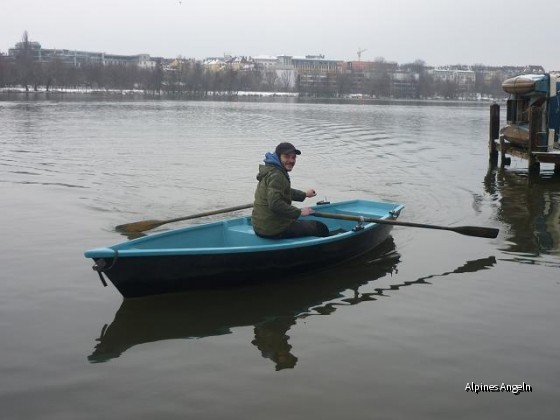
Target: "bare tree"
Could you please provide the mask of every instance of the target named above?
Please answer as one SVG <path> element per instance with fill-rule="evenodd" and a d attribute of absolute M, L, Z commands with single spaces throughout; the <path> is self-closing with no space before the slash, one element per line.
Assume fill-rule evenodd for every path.
<path fill-rule="evenodd" d="M 57 58 L 45 64 L 43 71 L 44 80 L 47 93 L 52 86 L 59 86 L 64 82 L 65 66 L 60 59 Z"/>
<path fill-rule="evenodd" d="M 16 79 L 17 81 L 17 76 L 16 72 L 15 65 L 7 60 L 4 59 L 4 56 L 0 56 L 0 86 L 8 86 L 13 84 Z"/>
<path fill-rule="evenodd" d="M 278 79 L 278 76 L 275 70 L 269 70 L 265 72 L 264 79 L 264 85 L 266 89 L 272 92 L 276 90 L 276 83 Z"/>
<path fill-rule="evenodd" d="M 16 55 L 15 59 L 16 63 L 16 69 L 19 81 L 20 84 L 25 87 L 26 91 L 29 91 L 29 84 L 32 83 L 35 75 L 35 68 L 31 43 L 30 43 L 27 31 L 24 31 L 21 42 L 16 45 Z"/>
<path fill-rule="evenodd" d="M 346 94 L 348 94 L 352 92 L 352 79 L 350 74 L 346 73 L 338 73 L 336 76 L 336 83 L 338 96 L 342 96 Z"/>
<path fill-rule="evenodd" d="M 279 82 L 281 87 L 284 92 L 288 92 L 292 90 L 293 90 L 294 84 L 294 72 L 290 70 L 282 70 L 279 78 Z"/>
<path fill-rule="evenodd" d="M 145 73 L 146 80 L 145 85 L 145 89 L 155 94 L 157 93 L 159 95 L 161 92 L 163 81 L 163 67 L 162 63 L 160 59 L 157 59 L 155 69 L 149 70 Z"/>

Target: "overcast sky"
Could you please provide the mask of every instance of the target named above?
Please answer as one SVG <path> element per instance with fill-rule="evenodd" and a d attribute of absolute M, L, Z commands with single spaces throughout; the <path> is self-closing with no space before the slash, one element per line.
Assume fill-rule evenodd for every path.
<path fill-rule="evenodd" d="M 152 56 L 202 58 L 227 54 L 248 56 L 285 54 L 298 56 L 323 53 L 328 59 L 357 60 L 357 50 L 364 49 L 362 60 L 371 61 L 379 57 L 402 64 L 420 60 L 434 66 L 450 64 L 522 65 L 533 64 L 544 66 L 547 71 L 560 69 L 560 1 L 556 0 L 337 0 L 28 0 L 2 0 L 0 27 L 0 51 L 5 53 L 21 39 L 27 29 L 30 41 L 39 41 L 44 48 L 60 48 L 120 54 L 148 53 Z"/>

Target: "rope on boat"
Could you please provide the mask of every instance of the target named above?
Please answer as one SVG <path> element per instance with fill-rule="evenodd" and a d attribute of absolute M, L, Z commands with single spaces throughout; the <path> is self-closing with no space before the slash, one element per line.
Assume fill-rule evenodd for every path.
<path fill-rule="evenodd" d="M 114 250 L 115 255 L 114 256 L 111 264 L 109 267 L 105 267 L 106 265 L 106 260 L 104 259 L 97 260 L 93 267 L 91 268 L 97 272 L 102 283 L 104 287 L 107 287 L 107 283 L 104 277 L 103 276 L 103 272 L 106 272 L 111 270 L 115 265 L 118 259 L 119 255 L 118 250 Z"/>

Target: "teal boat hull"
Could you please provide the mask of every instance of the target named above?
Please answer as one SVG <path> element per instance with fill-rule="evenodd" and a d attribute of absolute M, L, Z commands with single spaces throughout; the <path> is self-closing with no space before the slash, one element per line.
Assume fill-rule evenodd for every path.
<path fill-rule="evenodd" d="M 252 229 L 250 216 L 182 228 L 150 235 L 104 248 L 91 249 L 85 252 L 85 257 L 93 259 L 101 277 L 106 276 L 125 298 L 200 289 L 231 287 L 247 283 L 262 282 L 320 268 L 356 257 L 375 248 L 390 235 L 391 225 L 379 223 L 365 223 L 357 228 L 357 223 L 345 220 L 317 218 L 310 216 L 314 220 L 322 220 L 333 234 L 326 238 L 311 237 L 277 240 L 258 237 Z M 380 219 L 395 219 L 403 208 L 401 204 L 360 200 L 354 200 L 313 207 L 319 210 L 331 213 L 358 215 Z"/>

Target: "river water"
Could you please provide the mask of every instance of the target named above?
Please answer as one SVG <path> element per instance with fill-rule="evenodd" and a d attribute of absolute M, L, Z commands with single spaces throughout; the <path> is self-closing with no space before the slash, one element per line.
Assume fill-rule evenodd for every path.
<path fill-rule="evenodd" d="M 193 418 L 200 419 L 473 419 L 553 419 L 559 412 L 560 365 L 559 358 L 560 179 L 553 175 L 553 167 L 544 165 L 539 177 L 528 177 L 525 160 L 514 158 L 507 168 L 489 166 L 487 149 L 489 104 L 375 102 L 366 104 L 228 101 L 184 101 L 77 99 L 27 99 L 20 97 L 0 100 L 0 273 L 0 405 L 3 419 Z M 498 239 L 475 238 L 445 231 L 398 227 L 378 251 L 337 267 L 297 277 L 287 274 L 283 280 L 226 291 L 205 291 L 124 301 L 112 284 L 104 288 L 82 253 L 87 249 L 127 240 L 112 229 L 115 225 L 150 218 L 167 219 L 251 202 L 259 162 L 279 141 L 290 141 L 303 151 L 291 176 L 294 188 L 316 188 L 319 198 L 332 201 L 359 198 L 400 202 L 406 206 L 399 220 L 431 224 L 500 227 Z M 158 230 L 229 217 L 222 215 L 162 227 Z M 500 392 L 470 392 L 480 386 L 497 386 Z M 521 392 L 514 393 L 509 385 L 522 385 Z"/>

